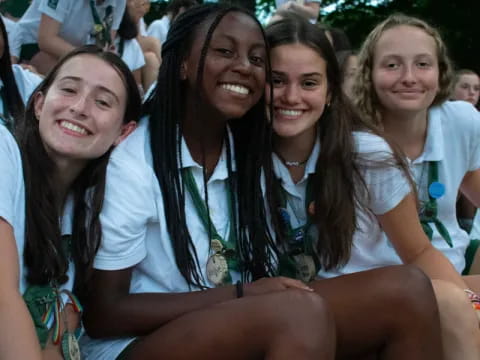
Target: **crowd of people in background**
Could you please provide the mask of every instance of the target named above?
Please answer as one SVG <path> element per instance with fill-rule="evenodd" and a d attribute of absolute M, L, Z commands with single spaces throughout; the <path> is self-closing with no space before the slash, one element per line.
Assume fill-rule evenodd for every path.
<path fill-rule="evenodd" d="M 163 359 L 388 359 L 476 360 L 480 359 L 480 149 L 480 75 L 451 62 L 441 33 L 422 19 L 394 13 L 375 26 L 358 49 L 353 49 L 346 33 L 319 22 L 322 0 L 276 0 L 276 10 L 265 25 L 242 7 L 191 0 L 169 0 L 164 15 L 147 25 L 144 19 L 151 7 L 148 0 L 33 0 L 21 18 L 0 17 L 0 359 L 88 360 Z"/>

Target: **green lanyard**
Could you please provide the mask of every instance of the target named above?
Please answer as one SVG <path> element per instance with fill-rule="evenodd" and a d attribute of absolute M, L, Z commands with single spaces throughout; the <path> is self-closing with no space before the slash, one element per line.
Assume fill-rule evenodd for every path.
<path fill-rule="evenodd" d="M 424 204 L 424 208 L 420 215 L 420 221 L 424 231 L 431 241 L 434 233 L 431 224 L 432 223 L 434 224 L 437 230 L 442 237 L 451 248 L 453 247 L 453 243 L 447 229 L 438 218 L 438 214 L 437 199 L 441 197 L 445 192 L 445 186 L 438 181 L 439 177 L 438 172 L 438 161 L 429 161 L 428 164 L 428 201 Z"/>
<path fill-rule="evenodd" d="M 282 206 L 279 210 L 280 217 L 282 221 L 286 233 L 288 245 L 288 252 L 279 258 L 279 271 L 280 275 L 297 278 L 299 277 L 298 262 L 299 258 L 304 263 L 305 255 L 309 257 L 311 265 L 309 270 L 302 280 L 309 282 L 319 269 L 318 258 L 314 256 L 315 252 L 313 247 L 314 241 L 308 234 L 312 224 L 311 217 L 309 214 L 309 206 L 313 199 L 313 184 L 310 176 L 307 180 L 307 184 L 305 200 L 305 209 L 307 216 L 307 220 L 305 224 L 294 228 L 291 223 L 291 218 L 287 208 L 288 200 L 288 195 L 284 189 L 280 185 L 280 197 L 282 202 Z"/>
<path fill-rule="evenodd" d="M 29 285 L 23 296 L 23 297 L 34 323 L 37 335 L 42 348 L 46 346 L 50 332 L 48 325 L 53 319 L 53 324 L 52 339 L 54 344 L 58 344 L 62 340 L 62 349 L 69 344 L 64 344 L 68 339 L 68 333 L 60 334 L 60 327 L 62 319 L 61 312 L 63 304 L 61 298 L 62 293 L 66 294 L 72 304 L 74 311 L 79 313 L 83 311 L 82 307 L 76 296 L 69 291 L 65 290 L 59 290 L 58 285 L 53 284 L 47 285 Z M 71 242 L 71 235 L 62 236 L 63 244 L 68 254 L 70 254 Z M 77 329 L 75 336 L 78 338 L 81 330 Z"/>
<path fill-rule="evenodd" d="M 235 229 L 233 229 L 233 196 L 230 188 L 228 188 L 227 195 L 227 201 L 229 206 L 230 230 L 228 240 L 226 240 L 219 234 L 208 213 L 206 202 L 202 199 L 192 173 L 191 168 L 187 168 L 183 170 L 183 181 L 192 199 L 196 211 L 203 225 L 205 230 L 212 238 L 210 241 L 210 245 L 214 252 L 222 255 L 226 258 L 229 270 L 239 271 L 239 263 L 236 254 L 236 242 L 237 242 Z M 224 283 L 228 284 L 232 283 L 231 275 L 228 273 Z"/>
<path fill-rule="evenodd" d="M 112 41 L 110 31 L 112 25 L 111 23 L 112 21 L 108 19 L 111 18 L 113 12 L 113 8 L 110 4 L 106 9 L 105 17 L 106 21 L 102 21 L 99 15 L 95 4 L 95 0 L 91 0 L 89 2 L 94 22 L 94 34 L 96 42 L 99 47 L 103 48 L 107 45 L 111 45 Z"/>

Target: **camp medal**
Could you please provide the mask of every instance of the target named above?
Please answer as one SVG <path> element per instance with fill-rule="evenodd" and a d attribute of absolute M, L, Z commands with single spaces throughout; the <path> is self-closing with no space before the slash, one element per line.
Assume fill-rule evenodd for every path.
<path fill-rule="evenodd" d="M 312 256 L 303 253 L 298 255 L 292 256 L 296 264 L 297 274 L 297 278 L 305 282 L 309 282 L 314 278 L 316 271 L 315 263 Z"/>
<path fill-rule="evenodd" d="M 222 285 L 227 277 L 228 275 L 228 265 L 227 260 L 224 255 L 217 253 L 214 254 L 208 259 L 206 267 L 208 280 L 216 286 Z"/>
<path fill-rule="evenodd" d="M 75 335 L 69 331 L 65 331 L 62 337 L 61 345 L 63 356 L 65 360 L 80 360 L 81 358 L 79 346 L 78 342 Z"/>
<path fill-rule="evenodd" d="M 219 253 L 223 250 L 223 246 L 222 242 L 218 239 L 216 238 L 212 238 L 210 244 L 211 248 L 214 253 Z"/>

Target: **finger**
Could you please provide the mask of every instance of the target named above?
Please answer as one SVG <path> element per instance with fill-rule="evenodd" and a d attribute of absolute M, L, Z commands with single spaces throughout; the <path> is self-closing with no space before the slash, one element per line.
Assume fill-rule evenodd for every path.
<path fill-rule="evenodd" d="M 281 277 L 281 281 L 283 285 L 287 288 L 296 288 L 308 291 L 314 291 L 313 289 L 299 280 L 285 277 Z"/>

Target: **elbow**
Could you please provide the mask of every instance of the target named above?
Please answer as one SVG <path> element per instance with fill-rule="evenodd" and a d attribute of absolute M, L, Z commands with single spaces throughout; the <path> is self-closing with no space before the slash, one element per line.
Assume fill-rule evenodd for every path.
<path fill-rule="evenodd" d="M 95 305 L 86 307 L 82 318 L 85 329 L 89 337 L 96 339 L 101 338 L 109 337 L 114 335 L 112 331 L 115 327 L 110 319 L 114 318 L 113 308 L 104 306 Z"/>

